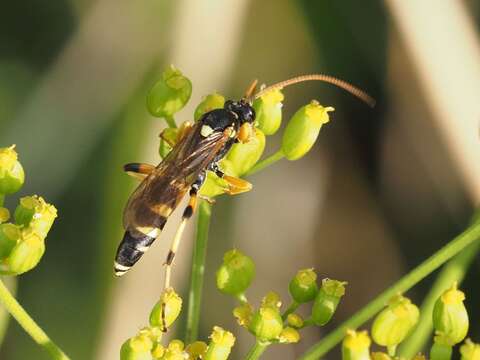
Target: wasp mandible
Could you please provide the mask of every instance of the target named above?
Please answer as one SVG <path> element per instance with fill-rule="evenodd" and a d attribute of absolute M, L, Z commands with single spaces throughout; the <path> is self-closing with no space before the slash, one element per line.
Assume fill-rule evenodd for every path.
<path fill-rule="evenodd" d="M 172 144 L 172 150 L 158 166 L 131 162 L 123 167 L 126 172 L 143 180 L 130 197 L 124 211 L 123 222 L 125 233 L 116 253 L 114 268 L 116 276 L 122 276 L 137 262 L 159 236 L 171 214 L 189 191 L 190 200 L 183 212 L 182 218 L 165 261 L 165 272 L 164 289 L 169 288 L 172 265 L 187 221 L 191 218 L 196 208 L 198 193 L 206 178 L 206 172 L 211 171 L 226 182 L 227 186 L 225 193 L 233 195 L 251 190 L 252 185 L 247 181 L 227 175 L 220 169 L 218 163 L 227 153 L 235 142 L 247 143 L 253 133 L 255 114 L 252 104 L 254 100 L 272 89 L 280 89 L 299 82 L 314 80 L 330 83 L 346 90 L 372 106 L 375 102 L 368 94 L 348 83 L 330 76 L 319 74 L 311 74 L 297 77 L 274 84 L 255 93 L 257 81 L 253 82 L 242 99 L 226 101 L 223 108 L 213 110 L 204 114 L 194 125 L 188 125 L 183 128 L 176 143 Z"/>

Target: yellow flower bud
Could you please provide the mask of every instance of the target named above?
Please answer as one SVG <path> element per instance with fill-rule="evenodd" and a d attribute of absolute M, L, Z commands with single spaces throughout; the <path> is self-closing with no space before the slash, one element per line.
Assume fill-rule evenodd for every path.
<path fill-rule="evenodd" d="M 18 160 L 18 154 L 14 149 L 15 145 L 5 148 L 0 148 L 0 195 L 11 194 L 17 192 L 22 186 L 24 182 L 25 176 L 24 171 L 22 166 Z"/>
<path fill-rule="evenodd" d="M 57 211 L 54 205 L 46 203 L 42 197 L 35 195 L 21 198 L 20 202 L 15 211 L 14 215 L 16 223 L 24 226 L 35 232 L 43 239 L 45 239 L 57 215 Z"/>
<path fill-rule="evenodd" d="M 205 355 L 207 351 L 208 347 L 206 343 L 202 341 L 196 341 L 191 344 L 190 344 L 186 347 L 186 351 L 189 355 L 190 357 L 189 359 L 195 360 L 201 357 L 203 358 Z"/>
<path fill-rule="evenodd" d="M 254 137 L 253 135 L 247 143 L 235 143 L 226 156 L 226 160 L 230 161 L 234 169 L 233 169 L 236 176 L 241 176 L 247 173 L 258 161 L 264 152 L 265 146 L 265 134 L 259 129 L 254 129 Z"/>
<path fill-rule="evenodd" d="M 250 257 L 249 257 L 235 249 L 225 253 L 224 257 L 224 261 L 220 268 L 217 270 L 216 279 L 217 288 L 223 293 L 235 296 L 243 293 L 250 285 L 255 275 L 255 265 Z"/>
<path fill-rule="evenodd" d="M 469 326 L 469 321 L 468 314 L 463 302 L 465 298 L 465 296 L 463 292 L 457 289 L 456 281 L 449 290 L 444 292 L 436 302 L 433 311 L 433 324 L 436 331 L 435 342 L 446 345 L 452 346 L 462 341 L 466 336 Z"/>
<path fill-rule="evenodd" d="M 8 221 L 10 218 L 10 213 L 8 209 L 3 207 L 0 207 L 0 223 L 4 223 Z"/>
<path fill-rule="evenodd" d="M 292 313 L 287 316 L 287 323 L 291 326 L 295 328 L 299 328 L 303 327 L 304 323 L 304 322 L 303 318 L 299 315 L 294 313 Z"/>
<path fill-rule="evenodd" d="M 223 194 L 225 189 L 227 188 L 227 183 L 222 179 L 221 179 L 211 171 L 207 171 L 207 175 L 206 180 L 199 191 L 200 195 L 210 198 Z M 220 167 L 223 172 L 228 175 L 238 177 L 238 173 L 236 175 L 234 166 L 231 161 L 224 158 L 220 163 Z"/>
<path fill-rule="evenodd" d="M 164 346 L 159 343 L 158 343 L 156 344 L 155 344 L 151 352 L 152 355 L 154 359 L 160 359 L 164 356 L 165 352 L 165 350 Z"/>
<path fill-rule="evenodd" d="M 192 90 L 192 85 L 189 79 L 183 75 L 181 71 L 177 69 L 172 65 L 172 66 L 164 71 L 161 78 L 151 89 L 147 96 L 147 107 L 150 113 L 154 116 L 167 118 L 172 116 L 177 112 L 184 107 L 190 98 Z"/>
<path fill-rule="evenodd" d="M 235 342 L 235 336 L 230 332 L 225 330 L 220 327 L 215 326 L 211 335 L 210 336 L 211 341 L 210 342 L 206 353 L 203 360 L 226 360 L 230 354 L 232 348 Z"/>
<path fill-rule="evenodd" d="M 299 109 L 294 115 L 288 124 L 283 135 L 282 146 L 282 151 L 286 158 L 290 160 L 296 160 L 304 156 L 313 146 L 320 132 L 322 125 L 328 122 L 329 120 L 328 112 L 333 111 L 335 108 L 321 106 L 318 102 L 312 101 L 311 103 Z"/>
<path fill-rule="evenodd" d="M 317 275 L 313 269 L 304 269 L 298 271 L 296 275 L 290 282 L 289 287 L 289 291 L 293 299 L 298 303 L 306 303 L 313 300 L 317 294 L 318 288 L 316 281 Z"/>
<path fill-rule="evenodd" d="M 385 309 L 380 312 L 376 317 L 372 326 L 372 338 L 379 345 L 388 347 L 390 355 L 394 354 L 396 346 L 404 340 L 417 324 L 419 316 L 419 311 L 417 306 L 411 303 L 409 299 L 399 295 L 393 298 Z"/>
<path fill-rule="evenodd" d="M 282 343 L 295 343 L 299 342 L 300 338 L 300 336 L 299 332 L 295 329 L 291 327 L 287 327 L 282 330 L 282 331 L 279 336 L 279 342 Z"/>
<path fill-rule="evenodd" d="M 164 291 L 160 299 L 156 304 L 152 310 L 150 317 L 150 325 L 156 327 L 163 327 L 162 312 L 162 307 L 165 306 L 165 325 L 168 327 L 176 320 L 179 315 L 181 311 L 182 305 L 182 300 L 180 297 L 173 289 L 169 288 Z"/>
<path fill-rule="evenodd" d="M 283 329 L 283 323 L 278 307 L 265 306 L 267 307 L 262 307 L 254 313 L 249 329 L 257 338 L 263 341 L 271 341 L 278 338 Z"/>
<path fill-rule="evenodd" d="M 274 89 L 264 94 L 259 98 L 254 101 L 253 106 L 255 110 L 256 114 L 256 120 L 258 124 L 258 128 L 262 130 L 266 135 L 273 135 L 279 128 L 281 124 L 282 118 L 282 102 L 284 97 L 281 91 L 277 89 Z"/>
<path fill-rule="evenodd" d="M 202 115 L 215 109 L 222 108 L 223 108 L 225 102 L 225 98 L 221 95 L 215 92 L 215 93 L 208 95 L 202 99 L 202 100 L 196 108 L 195 111 L 194 116 L 194 120 L 197 121 L 202 117 Z"/>
<path fill-rule="evenodd" d="M 0 259 L 3 259 L 9 256 L 11 252 L 15 246 L 21 238 L 21 232 L 18 226 L 14 224 L 9 223 L 0 224 Z"/>
<path fill-rule="evenodd" d="M 122 346 L 120 352 L 120 360 L 152 360 L 153 358 L 151 352 L 153 345 L 152 341 L 148 336 L 142 335 L 137 336 L 127 340 Z"/>
<path fill-rule="evenodd" d="M 342 297 L 344 296 L 346 282 L 328 279 L 322 279 L 322 285 L 315 298 L 314 304 L 312 308 L 312 319 L 317 326 L 322 326 L 326 324 L 330 321 L 334 314 Z"/>
<path fill-rule="evenodd" d="M 15 246 L 8 257 L 5 261 L 6 267 L 6 271 L 3 273 L 12 274 L 16 274 L 16 275 L 24 273 L 30 270 L 36 266 L 45 252 L 45 245 L 43 240 L 37 233 L 29 231 L 24 231 L 20 240 Z"/>
<path fill-rule="evenodd" d="M 253 308 L 250 304 L 246 303 L 243 304 L 234 308 L 233 313 L 233 314 L 237 321 L 240 326 L 248 327 L 251 321 L 253 314 Z"/>
<path fill-rule="evenodd" d="M 480 360 L 480 344 L 477 344 L 473 342 L 469 339 L 467 339 L 464 344 L 460 347 L 461 359 L 462 360 Z"/>
<path fill-rule="evenodd" d="M 347 333 L 342 343 L 342 360 L 371 360 L 369 350 L 371 343 L 371 341 L 366 331 L 357 332 L 352 330 L 347 330 Z"/>
<path fill-rule="evenodd" d="M 282 304 L 282 303 L 278 294 L 272 291 L 269 291 L 262 299 L 262 304 L 261 302 L 262 307 L 267 307 L 280 308 Z"/>
<path fill-rule="evenodd" d="M 170 143 L 174 144 L 178 141 L 177 140 L 179 129 L 177 128 L 167 128 L 163 131 L 161 139 L 160 137 L 159 154 L 163 160 L 164 159 L 172 149 L 168 142 L 163 139 L 168 139 Z"/>
<path fill-rule="evenodd" d="M 374 360 L 392 360 L 392 359 L 388 354 L 381 352 L 373 352 L 371 355 L 371 359 Z"/>
<path fill-rule="evenodd" d="M 163 357 L 162 356 L 162 360 L 183 360 L 188 359 L 188 355 L 189 354 L 184 351 L 184 343 L 180 340 L 176 339 L 171 341 L 165 351 L 165 353 Z"/>

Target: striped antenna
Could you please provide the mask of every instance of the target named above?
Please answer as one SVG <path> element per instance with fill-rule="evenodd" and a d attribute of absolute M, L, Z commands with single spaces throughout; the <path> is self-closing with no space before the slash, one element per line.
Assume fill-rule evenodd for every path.
<path fill-rule="evenodd" d="M 373 98 L 364 91 L 347 82 L 331 76 L 322 74 L 310 74 L 296 77 L 277 83 L 262 89 L 251 97 L 250 100 L 251 101 L 258 98 L 267 92 L 276 89 L 282 89 L 285 87 L 298 83 L 308 81 L 320 81 L 324 82 L 329 83 L 345 90 L 358 98 L 363 101 L 371 107 L 374 107 L 376 102 L 374 98 Z"/>

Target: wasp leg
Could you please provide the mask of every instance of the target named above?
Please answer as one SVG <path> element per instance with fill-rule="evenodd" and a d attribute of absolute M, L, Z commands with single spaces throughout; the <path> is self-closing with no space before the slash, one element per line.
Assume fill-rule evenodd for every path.
<path fill-rule="evenodd" d="M 182 216 L 182 220 L 177 230 L 173 240 L 165 262 L 165 269 L 164 290 L 170 289 L 171 278 L 171 274 L 174 260 L 180 244 L 183 232 L 188 221 L 192 216 L 196 208 L 197 202 L 197 197 L 198 192 L 206 177 L 203 171 L 192 186 L 190 190 L 190 199 L 188 204 L 184 211 Z M 162 331 L 166 333 L 167 329 L 165 318 L 165 308 L 166 304 L 164 302 L 162 305 Z"/>
<path fill-rule="evenodd" d="M 149 164 L 139 163 L 129 163 L 124 165 L 124 171 L 129 175 L 140 180 L 142 180 L 152 172 L 155 168 L 155 166 Z"/>
<path fill-rule="evenodd" d="M 218 177 L 222 179 L 227 183 L 227 187 L 224 190 L 226 194 L 231 195 L 235 195 L 249 191 L 253 188 L 252 184 L 242 179 L 224 174 L 218 167 L 219 166 L 215 164 L 211 166 L 210 170 L 214 172 Z"/>

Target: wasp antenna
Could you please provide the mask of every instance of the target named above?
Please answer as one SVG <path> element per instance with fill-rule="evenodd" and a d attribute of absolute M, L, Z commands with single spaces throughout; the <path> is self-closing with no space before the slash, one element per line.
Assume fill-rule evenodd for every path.
<path fill-rule="evenodd" d="M 251 99 L 252 97 L 252 95 L 255 91 L 258 83 L 258 79 L 255 79 L 246 90 L 244 98 L 247 99 Z"/>
<path fill-rule="evenodd" d="M 371 107 L 374 107 L 376 102 L 374 98 L 373 98 L 364 91 L 347 82 L 329 75 L 319 74 L 311 74 L 307 75 L 304 75 L 285 80 L 262 89 L 258 92 L 252 96 L 252 100 L 258 98 L 267 92 L 276 89 L 282 89 L 285 87 L 298 83 L 308 81 L 320 81 L 332 84 L 347 91 L 358 98 L 363 101 Z"/>

